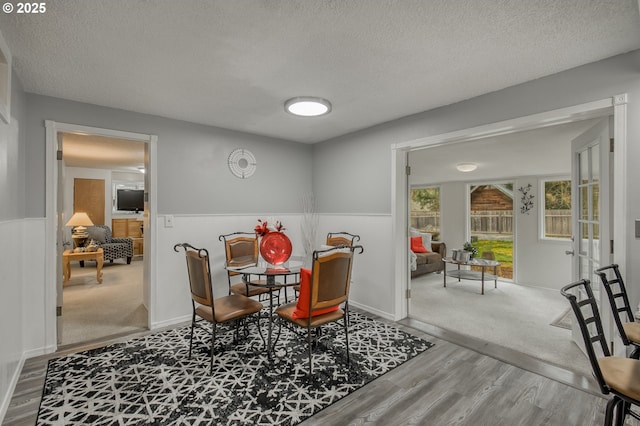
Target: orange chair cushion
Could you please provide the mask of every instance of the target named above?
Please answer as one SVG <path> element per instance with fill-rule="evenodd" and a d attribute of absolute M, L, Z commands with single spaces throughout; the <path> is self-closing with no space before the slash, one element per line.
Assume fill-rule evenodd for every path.
<path fill-rule="evenodd" d="M 303 268 L 301 268 L 300 273 L 301 282 L 300 283 L 300 292 L 296 307 L 292 315 L 292 319 L 302 319 L 325 314 L 336 311 L 340 308 L 338 305 L 327 308 L 313 310 L 310 316 L 308 310 L 310 301 L 311 281 L 311 270 Z"/>
<path fill-rule="evenodd" d="M 415 253 L 428 253 L 429 251 L 424 247 L 421 236 L 417 236 L 415 237 L 411 237 L 411 250 Z"/>

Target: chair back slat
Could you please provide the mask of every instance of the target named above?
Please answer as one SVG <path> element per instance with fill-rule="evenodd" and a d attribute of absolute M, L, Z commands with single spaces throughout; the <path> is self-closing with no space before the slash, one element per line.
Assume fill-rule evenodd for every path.
<path fill-rule="evenodd" d="M 633 314 L 626 290 L 625 285 L 617 264 L 612 264 L 607 266 L 600 268 L 595 271 L 599 276 L 604 287 L 610 303 L 616 327 L 624 345 L 628 345 L 631 343 L 624 330 L 623 322 L 634 322 L 634 318 Z M 609 279 L 607 276 L 613 274 L 614 278 Z M 622 313 L 626 313 L 626 321 L 623 317 Z"/>
<path fill-rule="evenodd" d="M 235 232 L 233 233 L 219 236 L 219 240 L 224 242 L 225 250 L 225 258 L 226 266 L 239 267 L 257 264 L 258 260 L 258 240 L 255 233 L 243 232 Z M 229 282 L 229 287 L 231 283 L 230 277 L 240 275 L 240 272 L 227 271 Z"/>
<path fill-rule="evenodd" d="M 346 232 L 331 232 L 327 234 L 326 245 L 335 247 L 344 245 L 345 246 L 352 246 L 360 240 L 360 236 Z"/>
<path fill-rule="evenodd" d="M 349 294 L 354 250 L 363 248 L 360 246 L 340 246 L 333 249 L 314 252 L 313 259 L 309 312 L 319 309 L 327 308 L 335 306 L 347 301 Z"/>
<path fill-rule="evenodd" d="M 591 364 L 594 375 L 603 393 L 608 395 L 609 389 L 604 380 L 598 361 L 599 354 L 595 354 L 597 349 L 604 356 L 611 356 L 607 343 L 595 297 L 592 290 L 590 280 L 582 279 L 566 286 L 561 289 L 561 294 L 568 299 L 580 329 L 585 345 L 585 349 Z M 586 298 L 579 301 L 574 293 L 576 291 L 579 295 L 581 290 L 586 294 Z"/>
<path fill-rule="evenodd" d="M 208 265 L 208 256 L 200 256 L 198 252 L 194 251 L 187 251 L 187 261 L 188 273 L 190 284 L 191 294 L 194 301 L 202 305 L 213 306 L 210 276 Z"/>
<path fill-rule="evenodd" d="M 201 305 L 210 306 L 213 311 L 214 306 L 213 299 L 213 290 L 210 269 L 209 254 L 207 250 L 203 248 L 196 248 L 187 243 L 175 244 L 173 250 L 177 252 L 180 247 L 184 249 L 185 253 L 191 297 L 192 301 Z"/>

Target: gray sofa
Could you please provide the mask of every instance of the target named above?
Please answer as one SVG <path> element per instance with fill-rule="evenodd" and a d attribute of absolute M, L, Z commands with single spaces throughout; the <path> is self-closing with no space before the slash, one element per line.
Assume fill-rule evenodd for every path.
<path fill-rule="evenodd" d="M 411 271 L 411 277 L 413 278 L 431 272 L 441 272 L 444 268 L 444 263 L 442 259 L 446 256 L 446 244 L 442 242 L 431 241 L 431 246 L 433 251 L 428 253 L 415 253 L 416 257 L 416 269 Z"/>

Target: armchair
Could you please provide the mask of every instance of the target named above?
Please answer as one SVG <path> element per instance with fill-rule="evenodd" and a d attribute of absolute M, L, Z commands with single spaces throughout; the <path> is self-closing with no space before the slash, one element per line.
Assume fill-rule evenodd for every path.
<path fill-rule="evenodd" d="M 102 248 L 103 250 L 104 261 L 110 261 L 112 264 L 115 259 L 124 258 L 130 265 L 133 254 L 133 240 L 130 238 L 113 238 L 111 228 L 105 225 L 95 225 L 90 227 L 87 227 L 88 241 L 94 240 L 98 246 Z"/>

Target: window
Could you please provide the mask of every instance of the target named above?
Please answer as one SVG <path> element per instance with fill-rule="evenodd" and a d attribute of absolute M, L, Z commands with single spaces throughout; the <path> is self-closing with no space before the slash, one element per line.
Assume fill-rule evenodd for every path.
<path fill-rule="evenodd" d="M 543 220 L 541 235 L 543 239 L 560 239 L 564 240 L 572 238 L 571 198 L 571 180 L 566 178 L 561 178 L 557 179 L 541 180 L 541 191 L 544 195 L 541 201 L 542 215 Z"/>
<path fill-rule="evenodd" d="M 440 241 L 440 187 L 426 187 L 424 188 L 416 188 L 411 190 L 410 199 L 410 227 L 417 229 L 421 232 L 431 233 L 434 241 Z"/>

